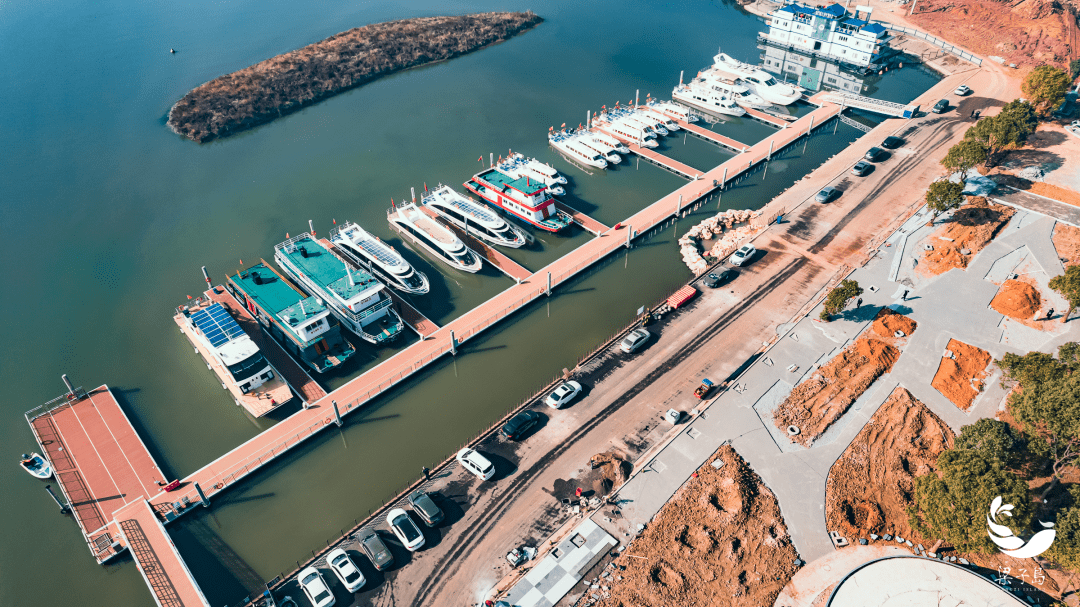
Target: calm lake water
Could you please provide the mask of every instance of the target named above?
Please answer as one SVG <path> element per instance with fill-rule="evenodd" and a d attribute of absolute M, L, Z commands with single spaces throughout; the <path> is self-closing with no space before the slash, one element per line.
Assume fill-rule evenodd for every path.
<path fill-rule="evenodd" d="M 1 383 L 4 387 L 0 433 L 10 464 L 0 496 L 0 603 L 7 605 L 147 605 L 151 598 L 130 557 L 104 568 L 95 564 L 72 519 L 59 515 L 41 484 L 16 469 L 16 456 L 35 447 L 22 413 L 63 392 L 61 372 L 88 389 L 107 382 L 166 472 L 181 478 L 282 418 L 253 420 L 236 407 L 172 323 L 172 308 L 202 290 L 199 266 L 206 265 L 216 283 L 241 264 L 272 257 L 272 245 L 305 229 L 310 218 L 321 235 L 337 220 L 352 219 L 404 249 L 385 224 L 385 209 L 414 187 L 443 182 L 457 187 L 481 167 L 476 158 L 513 149 L 552 163 L 571 179 L 566 201 L 611 226 L 685 182 L 644 162 L 588 174 L 562 161 L 545 143 L 548 126 L 584 122 L 586 111 L 648 94 L 667 99 L 682 69 L 689 75 L 709 64 L 717 49 L 756 62 L 758 19 L 729 3 L 704 1 L 651 3 L 322 2 L 317 6 L 278 0 L 42 3 L 17 0 L 0 4 L 0 52 L 6 69 L 1 80 L 0 229 L 5 245 Z M 499 416 L 628 321 L 639 306 L 651 303 L 688 278 L 669 229 L 606 263 L 509 321 L 350 419 L 341 433 L 328 432 L 270 469 L 168 529 L 213 605 L 232 604 L 346 527 Z M 167 109 L 192 86 L 358 25 L 404 17 L 531 8 L 547 21 L 518 39 L 448 62 L 388 77 L 242 135 L 203 146 L 180 138 L 164 127 Z M 760 175 L 723 195 L 724 208 L 757 208 L 860 134 L 842 124 L 771 164 L 766 180 Z M 433 293 L 415 303 L 438 323 L 454 318 L 512 284 L 500 274 L 455 275 L 409 251 L 408 257 L 434 280 Z M 933 84 L 937 76 L 909 68 L 867 81 L 872 95 L 904 103 Z M 538 235 L 539 245 L 509 254 L 534 270 L 592 238 L 577 228 L 565 236 Z M 671 137 L 664 152 L 703 171 L 721 163 L 729 154 L 696 139 Z M 332 389 L 397 351 L 363 345 L 352 363 L 325 383 Z M 761 124 L 736 120 L 713 128 L 750 145 L 773 131 Z M 684 224 L 715 212 L 715 203 Z"/>

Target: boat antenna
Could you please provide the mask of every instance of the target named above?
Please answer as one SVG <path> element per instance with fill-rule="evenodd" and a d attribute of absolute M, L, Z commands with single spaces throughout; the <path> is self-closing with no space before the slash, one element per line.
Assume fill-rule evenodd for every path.
<path fill-rule="evenodd" d="M 304 305 L 304 299 L 301 299 L 299 303 L 300 303 L 301 310 L 302 314 L 306 317 L 306 311 Z"/>
<path fill-rule="evenodd" d="M 679 82 L 680 88 L 683 84 L 684 72 L 684 70 L 681 70 L 680 73 L 680 78 Z"/>
<path fill-rule="evenodd" d="M 492 151 L 490 154 L 489 152 L 489 166 L 494 166 L 494 156 Z"/>

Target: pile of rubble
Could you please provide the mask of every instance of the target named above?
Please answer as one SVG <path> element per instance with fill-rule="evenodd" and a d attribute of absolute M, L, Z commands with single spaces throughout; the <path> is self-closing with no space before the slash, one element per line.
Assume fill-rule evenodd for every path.
<path fill-rule="evenodd" d="M 716 239 L 711 248 L 703 255 L 715 258 L 721 257 L 732 249 L 735 243 L 754 234 L 755 227 L 748 225 L 733 227 L 737 224 L 745 223 L 761 214 L 761 211 L 741 210 L 728 210 L 706 219 L 693 227 L 678 240 L 683 261 L 694 274 L 701 274 L 707 270 L 709 263 L 699 250 L 699 241 Z"/>

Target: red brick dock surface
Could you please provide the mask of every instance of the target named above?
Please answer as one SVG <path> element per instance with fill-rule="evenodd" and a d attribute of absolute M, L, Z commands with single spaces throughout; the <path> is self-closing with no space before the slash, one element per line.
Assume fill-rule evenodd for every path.
<path fill-rule="evenodd" d="M 555 205 L 557 209 L 569 215 L 573 220 L 576 223 L 586 230 L 595 235 L 599 235 L 608 230 L 610 228 L 584 213 L 579 211 L 560 201 L 556 200 Z"/>
<path fill-rule="evenodd" d="M 138 499 L 125 506 L 115 513 L 116 522 L 122 536 L 156 602 L 159 607 L 210 607 L 208 602 L 175 547 L 164 527 L 145 499 Z"/>

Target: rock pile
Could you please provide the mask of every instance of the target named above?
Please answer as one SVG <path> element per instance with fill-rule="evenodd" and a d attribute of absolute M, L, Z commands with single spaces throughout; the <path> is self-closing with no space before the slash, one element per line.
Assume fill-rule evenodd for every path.
<path fill-rule="evenodd" d="M 725 254 L 737 242 L 743 238 L 752 235 L 755 231 L 754 227 L 746 225 L 735 228 L 736 224 L 745 223 L 761 214 L 760 211 L 742 210 L 728 210 L 706 219 L 693 227 L 677 241 L 683 261 L 694 274 L 700 274 L 706 271 L 710 262 L 705 259 L 699 250 L 699 241 L 712 239 L 719 237 L 710 249 L 704 253 L 704 256 L 717 258 Z"/>

